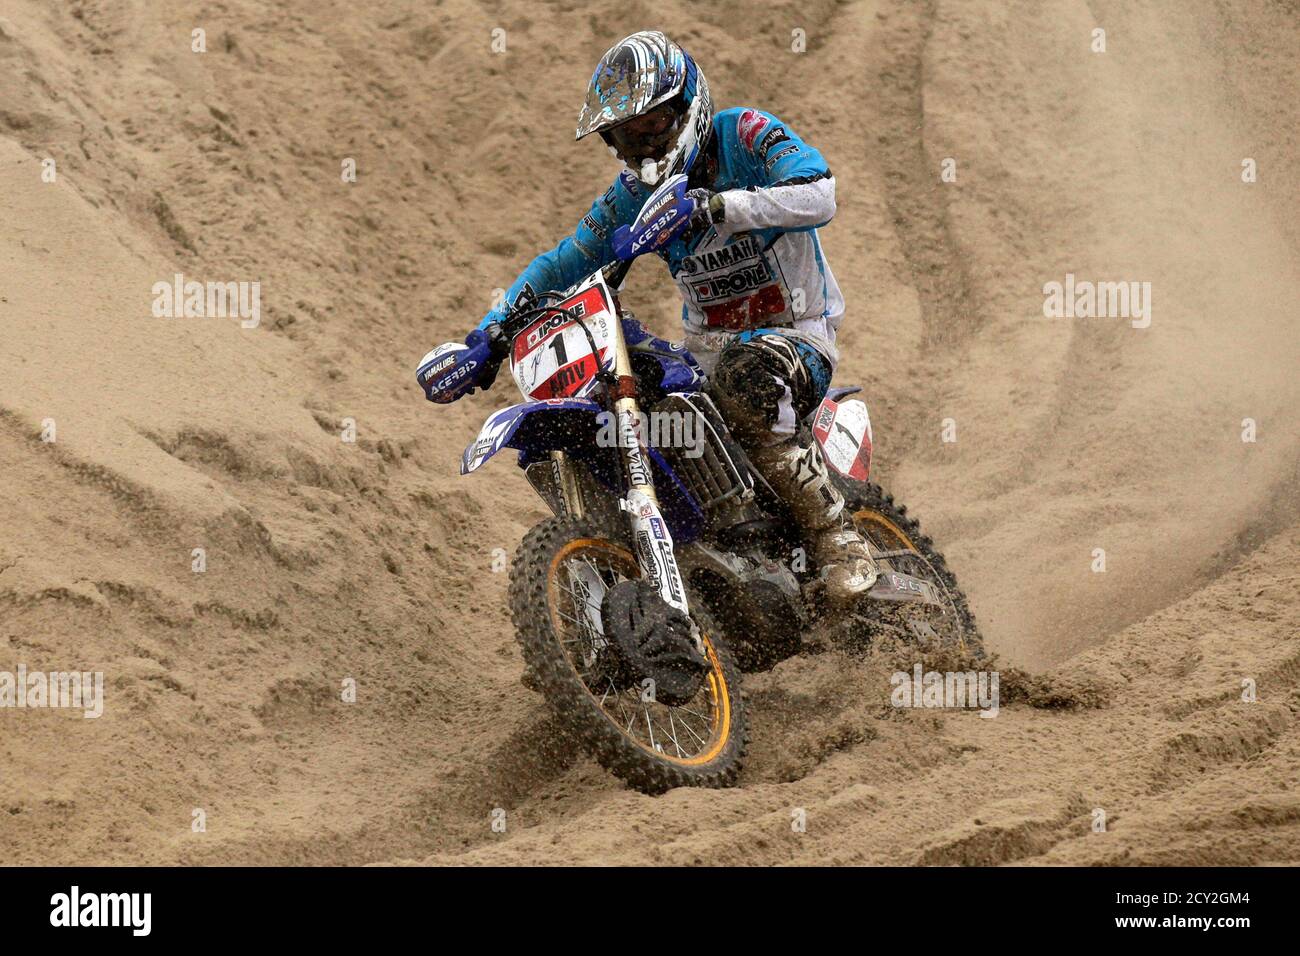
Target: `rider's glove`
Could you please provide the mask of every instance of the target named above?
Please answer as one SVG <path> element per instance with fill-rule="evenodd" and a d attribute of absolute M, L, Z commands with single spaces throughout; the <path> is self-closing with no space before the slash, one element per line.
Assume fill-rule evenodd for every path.
<path fill-rule="evenodd" d="M 500 370 L 500 363 L 510 352 L 510 339 L 506 338 L 506 332 L 500 327 L 500 323 L 490 323 L 483 329 L 475 329 L 465 337 L 465 344 L 473 349 L 481 341 L 487 345 L 487 356 L 477 378 L 474 378 L 474 385 L 486 392 L 497 379 L 497 374 Z"/>
<path fill-rule="evenodd" d="M 721 223 L 725 221 L 725 202 L 722 194 L 713 192 L 703 188 L 689 190 L 686 195 L 695 200 L 695 208 L 690 217 L 690 225 L 694 228 L 704 228 Z"/>
<path fill-rule="evenodd" d="M 490 350 L 492 359 L 498 364 L 509 354 L 511 343 L 500 321 L 493 321 L 482 330 L 485 334 Z"/>
<path fill-rule="evenodd" d="M 484 391 L 488 390 L 494 382 L 501 363 L 509 353 L 511 344 L 500 322 L 493 321 L 481 330 L 475 329 L 466 339 L 467 344 L 472 345 L 471 339 L 475 337 L 475 333 L 482 333 L 488 348 L 488 357 L 484 368 L 475 384 Z"/>

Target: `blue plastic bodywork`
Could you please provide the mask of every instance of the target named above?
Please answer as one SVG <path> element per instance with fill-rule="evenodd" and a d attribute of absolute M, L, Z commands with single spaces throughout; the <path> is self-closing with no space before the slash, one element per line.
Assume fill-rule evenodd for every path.
<path fill-rule="evenodd" d="M 604 406 L 590 399 L 568 398 L 522 402 L 497 411 L 487 419 L 476 440 L 467 447 L 462 455 L 461 474 L 467 474 L 477 470 L 503 448 L 517 449 L 519 467 L 548 460 L 551 450 L 561 450 L 587 466 L 596 482 L 613 496 L 621 496 L 625 488 L 621 462 L 615 448 L 598 445 L 597 437 L 604 423 Z M 696 539 L 703 531 L 706 523 L 703 509 L 656 447 L 648 450 L 661 509 L 674 541 L 683 544 Z M 688 367 L 697 367 L 692 356 L 683 350 L 680 357 L 660 357 L 662 361 L 677 361 Z M 835 400 L 861 390 L 855 387 L 829 389 L 827 396 Z M 697 391 L 699 387 L 687 387 L 681 391 Z"/>

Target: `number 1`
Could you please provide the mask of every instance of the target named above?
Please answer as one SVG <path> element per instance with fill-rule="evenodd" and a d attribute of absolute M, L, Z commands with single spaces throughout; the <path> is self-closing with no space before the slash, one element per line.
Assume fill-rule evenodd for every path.
<path fill-rule="evenodd" d="M 568 362 L 564 341 L 564 334 L 561 332 L 552 338 L 549 345 L 556 353 L 558 367 L 563 368 Z"/>

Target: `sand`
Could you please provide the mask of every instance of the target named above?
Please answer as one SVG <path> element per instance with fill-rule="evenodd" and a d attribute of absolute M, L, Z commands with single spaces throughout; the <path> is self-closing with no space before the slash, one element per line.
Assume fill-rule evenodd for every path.
<path fill-rule="evenodd" d="M 1300 23 L 1294 2 L 853 2 L 581 5 L 467 2 L 0 0 L 0 669 L 103 671 L 107 706 L 98 720 L 59 710 L 0 710 L 0 853 L 6 863 L 1247 864 L 1300 862 L 1300 427 L 1300 189 L 1297 185 Z M 559 741 L 539 697 L 523 688 L 499 564 L 544 511 L 507 456 L 462 479 L 458 456 L 490 411 L 515 400 L 507 382 L 448 408 L 425 403 L 411 373 L 429 347 L 464 335 L 528 258 L 571 227 L 617 171 L 600 147 L 571 137 L 590 65 L 617 36 L 649 26 L 665 28 L 701 60 L 718 104 L 769 108 L 825 152 L 838 181 L 839 214 L 821 236 L 847 301 L 838 381 L 865 385 L 876 437 L 875 474 L 918 514 L 965 585 L 1004 679 L 1000 716 L 889 707 L 891 659 L 804 655 L 747 681 L 755 740 L 738 788 L 641 796 Z M 1044 317 L 1044 283 L 1078 280 L 1150 282 L 1152 319 Z M 177 275 L 202 282 L 260 282 L 259 319 L 154 316 L 154 285 Z M 627 298 L 658 334 L 675 335 L 679 305 L 663 270 L 638 265 Z"/>

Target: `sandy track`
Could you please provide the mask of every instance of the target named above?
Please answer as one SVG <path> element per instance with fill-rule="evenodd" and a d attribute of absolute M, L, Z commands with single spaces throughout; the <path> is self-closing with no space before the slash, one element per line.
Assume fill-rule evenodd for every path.
<path fill-rule="evenodd" d="M 626 862 L 1217 863 L 1297 861 L 1300 633 L 1297 493 L 1300 241 L 1296 226 L 1297 18 L 1287 3 L 848 3 L 668 5 L 660 24 L 698 54 L 721 103 L 767 106 L 823 148 L 839 181 L 840 214 L 823 237 L 850 305 L 840 378 L 869 386 L 881 474 L 944 544 L 1003 663 L 1007 703 L 996 720 L 890 709 L 887 676 L 898 660 L 806 656 L 747 682 L 755 719 L 753 755 L 739 789 L 643 797 L 565 751 L 537 698 L 523 690 L 492 550 L 510 551 L 542 511 L 506 461 L 469 480 L 455 476 L 457 452 L 506 391 L 436 410 L 420 400 L 409 371 L 429 345 L 461 335 L 523 261 L 574 221 L 613 170 L 567 132 L 589 64 L 616 34 L 646 25 L 649 9 L 595 19 L 579 5 L 300 3 L 0 2 L 0 324 L 0 636 L 7 666 L 99 668 L 110 684 L 104 718 L 1 711 L 0 844 L 9 862 Z M 1041 286 L 1066 275 L 1152 282 L 1153 322 L 1043 319 Z M 261 281 L 263 321 L 152 318 L 149 287 L 179 271 L 199 279 Z M 637 269 L 632 302 L 666 334 L 677 311 L 666 277 Z M 1107 28 L 1108 53 L 1089 53 L 1089 30 Z M 808 52 L 786 53 L 792 28 L 807 31 Z M 508 809 L 508 833 L 490 832 L 488 811 Z M 492 28 L 507 30 L 508 54 L 490 53 Z M 192 28 L 206 28 L 208 53 L 189 52 Z M 1242 158 L 1258 161 L 1259 182 L 1240 182 Z M 1242 678 L 1257 682 L 1259 702 L 1239 702 Z M 358 681 L 357 704 L 337 699 L 346 677 Z M 808 833 L 790 832 L 794 807 L 808 811 Z M 944 158 L 957 159 L 957 183 L 938 181 Z M 357 159 L 358 182 L 339 181 L 344 157 Z M 1109 833 L 1091 833 L 1093 808 L 1106 810 Z M 1245 417 L 1258 421 L 1258 443 L 1239 440 Z M 208 832 L 191 833 L 192 809 L 207 811 Z M 1088 570 L 1096 547 L 1107 550 L 1107 573 Z M 206 549 L 208 571 L 191 572 L 192 548 Z M 43 419 L 57 422 L 57 443 L 38 440 Z M 956 421 L 957 443 L 939 441 L 943 418 Z M 58 182 L 40 181 L 45 157 L 57 160 Z"/>

